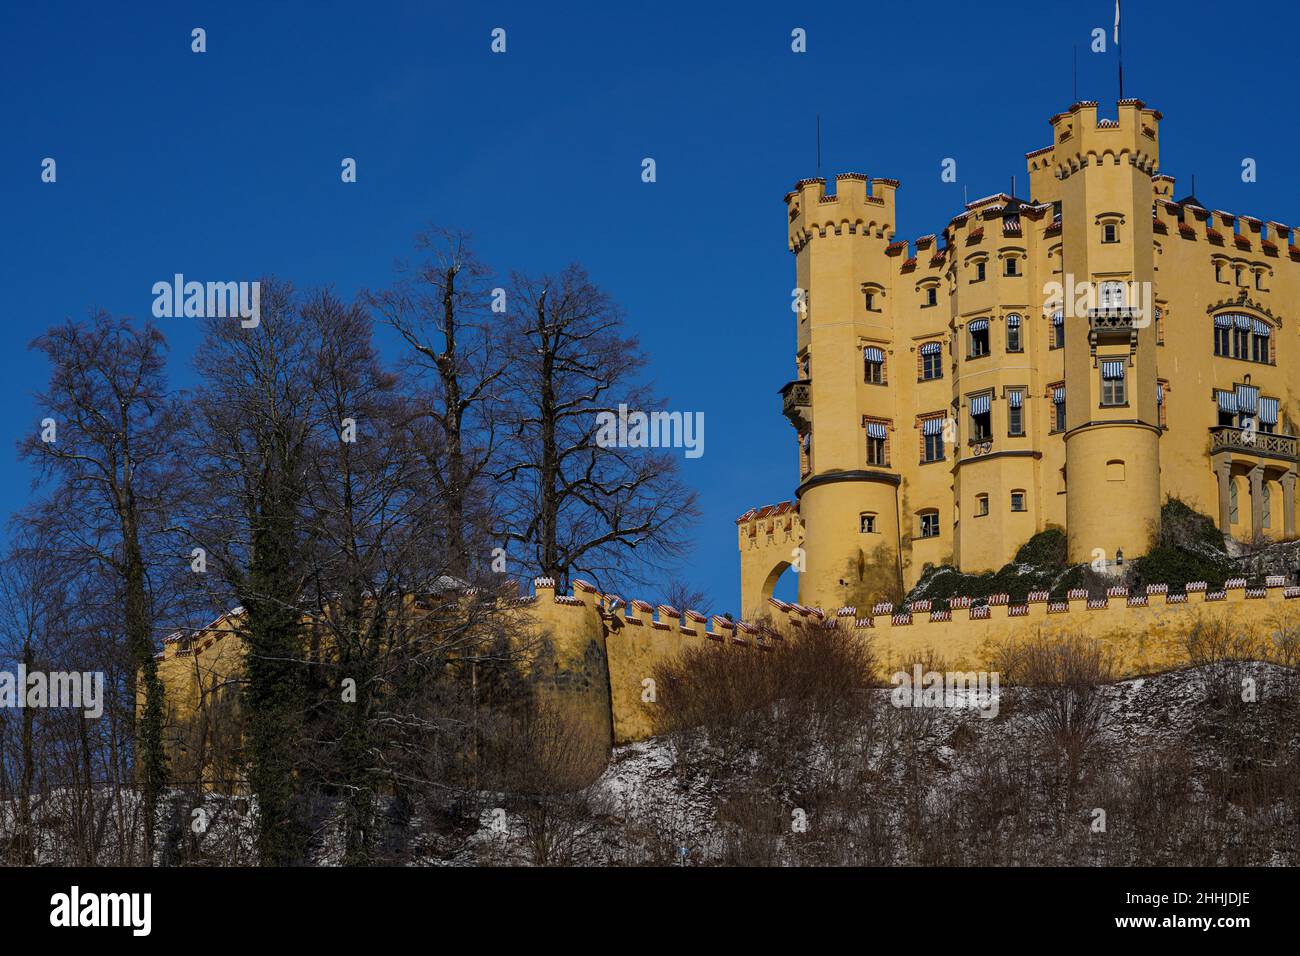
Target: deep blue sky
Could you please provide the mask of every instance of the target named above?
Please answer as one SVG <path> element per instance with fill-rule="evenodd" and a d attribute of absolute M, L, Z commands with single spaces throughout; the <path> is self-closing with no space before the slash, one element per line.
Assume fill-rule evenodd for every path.
<path fill-rule="evenodd" d="M 29 495 L 30 475 L 8 449 L 43 417 L 30 398 L 47 371 L 24 347 L 43 327 L 96 306 L 141 319 L 150 313 L 151 285 L 174 274 L 225 281 L 275 272 L 305 286 L 330 282 L 344 295 L 385 283 L 422 222 L 471 229 L 484 258 L 499 268 L 543 271 L 577 260 L 624 305 L 668 408 L 706 413 L 705 456 L 681 463 L 683 476 L 703 497 L 697 548 L 681 571 L 723 611 L 739 605 L 734 518 L 747 507 L 790 498 L 796 479 L 790 426 L 780 417 L 777 389 L 791 377 L 793 263 L 785 247 L 783 195 L 798 178 L 815 175 L 814 116 L 821 112 L 823 174 L 853 171 L 899 179 L 899 238 L 937 231 L 959 210 L 964 185 L 972 199 L 1026 181 L 1023 153 L 1049 142 L 1048 116 L 1071 103 L 1071 46 L 1079 45 L 1079 94 L 1114 116 L 1115 55 L 1089 52 L 1091 28 L 1112 26 L 1113 2 L 817 4 L 590 4 L 313 3 L 32 4 L 0 11 L 0 361 L 0 487 L 11 511 Z M 1212 207 L 1300 223 L 1295 169 L 1285 161 L 1300 150 L 1294 87 L 1299 16 L 1293 3 L 1238 5 L 1127 1 L 1124 9 L 1125 91 L 1162 110 L 1162 167 Z M 192 319 L 161 320 L 172 347 L 175 380 L 186 385 L 197 331 Z M 358 159 L 359 183 L 340 183 L 340 160 Z M 508 53 L 490 54 L 490 30 L 507 29 Z M 190 53 L 190 29 L 207 29 L 208 53 Z M 957 158 L 959 182 L 940 182 L 940 161 Z M 40 161 L 57 159 L 58 183 L 40 183 Z M 1240 182 L 1241 159 L 1257 159 L 1259 182 Z M 808 30 L 808 53 L 789 50 L 794 26 Z M 642 184 L 639 163 L 656 158 L 658 183 Z"/>

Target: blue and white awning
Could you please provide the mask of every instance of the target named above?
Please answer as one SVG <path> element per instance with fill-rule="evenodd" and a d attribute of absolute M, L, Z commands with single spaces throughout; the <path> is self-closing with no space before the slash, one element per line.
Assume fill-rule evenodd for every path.
<path fill-rule="evenodd" d="M 922 425 L 923 434 L 929 436 L 942 434 L 945 419 L 942 417 L 936 417 L 923 420 Z"/>
<path fill-rule="evenodd" d="M 1164 398 L 1164 388 L 1163 384 L 1158 382 L 1157 385 L 1157 404 L 1163 404 Z"/>
<path fill-rule="evenodd" d="M 969 323 L 968 328 L 970 332 L 986 331 L 988 327 L 988 319 L 976 319 Z"/>
<path fill-rule="evenodd" d="M 869 437 L 877 439 L 883 439 L 887 437 L 887 429 L 885 424 L 878 422 L 867 422 L 867 433 Z"/>
<path fill-rule="evenodd" d="M 1235 390 L 1237 402 L 1241 412 L 1254 414 L 1256 411 L 1258 402 L 1259 392 L 1258 387 L 1247 385 L 1237 385 Z"/>
<path fill-rule="evenodd" d="M 1021 315 L 1013 313 L 1006 316 L 1006 324 L 1008 327 L 1015 328 L 1021 326 Z"/>
<path fill-rule="evenodd" d="M 991 408 L 992 394 L 985 393 L 973 397 L 970 402 L 970 413 L 974 415 L 988 414 Z"/>
<path fill-rule="evenodd" d="M 929 342 L 924 344 L 920 348 L 920 354 L 925 355 L 936 354 L 940 352 L 942 347 L 940 343 L 936 342 Z"/>
<path fill-rule="evenodd" d="M 874 347 L 868 347 L 864 349 L 864 356 L 866 361 L 872 363 L 883 363 L 885 359 L 885 354 L 881 349 Z"/>
<path fill-rule="evenodd" d="M 1250 317 L 1238 314 L 1233 316 L 1233 322 L 1236 328 L 1248 330 L 1252 328 L 1253 322 Z"/>
<path fill-rule="evenodd" d="M 1059 310 L 1052 315 L 1052 324 L 1055 326 L 1059 326 L 1063 325 L 1063 311 Z"/>
<path fill-rule="evenodd" d="M 1219 391 L 1216 394 L 1218 407 L 1220 411 L 1231 414 L 1236 414 L 1238 411 L 1237 395 L 1233 392 Z"/>
<path fill-rule="evenodd" d="M 1009 407 L 1014 408 L 1022 408 L 1024 399 L 1024 392 L 1020 390 L 1012 390 L 1007 393 Z"/>
<path fill-rule="evenodd" d="M 1056 404 L 1060 404 L 1064 403 L 1066 395 L 1066 390 L 1064 386 L 1054 388 L 1053 393 L 1053 402 Z"/>
<path fill-rule="evenodd" d="M 1266 337 L 1271 334 L 1271 327 L 1265 322 L 1256 318 L 1253 322 L 1253 330 L 1255 334 Z"/>
<path fill-rule="evenodd" d="M 1101 368 L 1102 378 L 1106 380 L 1119 380 L 1124 378 L 1125 370 L 1125 362 L 1122 360 L 1109 360 L 1101 362 Z"/>
<path fill-rule="evenodd" d="M 1263 424 L 1276 425 L 1278 420 L 1279 406 L 1279 399 L 1263 397 L 1259 399 L 1258 411 L 1259 413 L 1259 421 Z"/>
<path fill-rule="evenodd" d="M 1232 326 L 1233 322 L 1233 317 L 1229 314 L 1222 314 L 1214 316 L 1214 325 L 1218 328 L 1228 328 Z"/>

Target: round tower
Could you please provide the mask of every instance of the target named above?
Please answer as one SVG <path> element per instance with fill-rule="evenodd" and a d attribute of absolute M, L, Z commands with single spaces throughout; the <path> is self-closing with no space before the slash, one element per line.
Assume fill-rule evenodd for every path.
<path fill-rule="evenodd" d="M 796 286 L 792 300 L 797 333 L 796 378 L 782 390 L 784 411 L 796 428 L 800 459 L 799 510 L 805 528 L 798 592 L 801 604 L 831 609 L 846 605 L 866 607 L 881 599 L 897 599 L 901 590 L 898 487 L 901 480 L 893 462 L 902 452 L 898 432 L 897 391 L 889 386 L 896 371 L 892 300 L 894 292 L 886 249 L 893 237 L 895 181 L 844 173 L 836 178 L 835 194 L 827 195 L 825 179 L 802 180 L 787 197 L 789 247 L 796 259 Z"/>
<path fill-rule="evenodd" d="M 1059 287 L 1046 290 L 1049 310 L 1062 309 L 1065 327 L 1066 485 L 1069 560 L 1076 562 L 1104 560 L 1109 568 L 1148 551 L 1160 517 L 1160 435 L 1157 399 L 1152 176 L 1158 171 L 1158 113 L 1134 99 L 1119 103 L 1118 120 L 1098 120 L 1096 102 L 1080 103 L 1053 118 L 1055 171 L 1061 187 L 1062 265 Z"/>

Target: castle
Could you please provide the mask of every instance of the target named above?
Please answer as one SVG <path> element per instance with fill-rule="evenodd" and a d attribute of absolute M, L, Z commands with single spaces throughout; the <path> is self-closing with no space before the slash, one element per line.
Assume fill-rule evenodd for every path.
<path fill-rule="evenodd" d="M 612 744 L 644 739 L 656 728 L 655 665 L 694 645 L 752 654 L 805 628 L 841 627 L 872 641 L 885 669 L 937 654 L 958 669 L 988 668 L 1004 643 L 1041 634 L 1084 632 L 1108 645 L 1122 675 L 1150 673 L 1188 662 L 1185 637 L 1198 621 L 1214 621 L 1255 637 L 1264 657 L 1279 633 L 1300 629 L 1300 588 L 1275 575 L 1254 587 L 1241 577 L 1212 592 L 1204 582 L 1148 586 L 1140 594 L 1118 585 L 1102 598 L 1074 589 L 1061 601 L 1040 590 L 1018 604 L 999 593 L 980 603 L 958 596 L 946 607 L 897 602 L 928 565 L 953 564 L 966 572 L 1000 568 L 1032 534 L 1054 525 L 1066 528 L 1070 560 L 1114 569 L 1147 550 L 1166 493 L 1217 517 L 1222 531 L 1239 539 L 1293 537 L 1297 454 L 1283 302 L 1300 294 L 1300 251 L 1289 226 L 1206 208 L 1192 195 L 1173 200 L 1174 182 L 1157 167 L 1160 114 L 1136 100 L 1123 100 L 1116 120 L 1097 119 L 1097 103 L 1083 102 L 1052 118 L 1053 144 L 1027 154 L 1031 201 L 1001 194 L 973 202 L 937 236 L 894 242 L 896 181 L 845 173 L 828 196 L 824 179 L 803 180 L 786 197 L 789 246 L 796 260 L 796 378 L 780 391 L 799 443 L 797 501 L 750 510 L 737 521 L 745 622 L 609 595 L 580 580 L 564 595 L 551 579 L 537 578 L 533 594 L 508 601 L 522 631 L 541 633 L 547 650 L 535 675 L 579 719 Z M 169 751 L 182 750 L 217 692 L 234 684 L 246 665 L 240 609 L 199 630 L 170 637 L 157 659 L 166 694 Z M 800 571 L 797 604 L 773 598 L 775 580 L 792 564 Z"/>
<path fill-rule="evenodd" d="M 1159 172 L 1160 112 L 1130 98 L 1119 102 L 1117 119 L 1099 119 L 1097 102 L 1081 102 L 1050 118 L 1052 142 L 1026 154 L 1030 200 L 1000 193 L 970 203 L 936 235 L 895 242 L 897 180 L 839 174 L 831 194 L 823 178 L 801 180 L 785 197 L 789 248 L 795 257 L 795 376 L 780 392 L 798 442 L 799 481 L 793 501 L 748 511 L 738 519 L 743 614 L 761 613 L 781 573 L 795 565 L 800 605 L 833 609 L 898 599 L 929 566 L 951 564 L 968 573 L 1000 568 L 1032 534 L 1054 525 L 1066 528 L 1070 560 L 1113 571 L 1147 551 L 1164 496 L 1172 494 L 1217 519 L 1221 530 L 1240 540 L 1294 536 L 1297 450 L 1292 394 L 1300 379 L 1284 306 L 1300 297 L 1300 250 L 1288 225 L 1207 208 L 1193 194 L 1174 199 L 1174 179 Z"/>

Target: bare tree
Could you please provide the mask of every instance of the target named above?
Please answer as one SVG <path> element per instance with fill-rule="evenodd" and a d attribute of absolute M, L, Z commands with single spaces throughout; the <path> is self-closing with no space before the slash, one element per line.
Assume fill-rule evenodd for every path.
<path fill-rule="evenodd" d="M 419 262 L 397 264 L 398 276 L 390 290 L 365 295 L 365 301 L 395 328 L 410 349 L 404 365 L 411 372 L 416 389 L 410 405 L 412 447 L 420 452 L 427 472 L 427 483 L 441 509 L 446 569 L 459 579 L 468 579 L 475 567 L 484 564 L 482 550 L 473 546 L 474 531 L 487 525 L 483 505 L 490 499 L 489 489 L 483 487 L 490 477 L 494 460 L 502 378 L 510 357 L 502 347 L 504 315 L 492 313 L 487 281 L 490 272 L 473 253 L 467 233 L 431 228 L 415 237 Z"/>
<path fill-rule="evenodd" d="M 247 678 L 243 690 L 250 765 L 250 783 L 259 800 L 258 848 L 264 866 L 299 862 L 306 838 L 297 811 L 295 771 L 305 700 L 306 664 L 303 658 L 303 594 L 309 575 L 314 533 L 305 518 L 305 494 L 316 429 L 320 427 L 318 403 L 318 341 L 311 323 L 303 319 L 292 286 L 277 280 L 262 280 L 260 323 L 252 330 L 228 319 L 208 319 L 194 363 L 204 382 L 196 395 L 192 459 L 204 509 L 188 518 L 188 531 L 215 563 L 221 587 L 243 606 L 243 637 L 247 646 Z"/>
<path fill-rule="evenodd" d="M 156 576 L 157 542 L 167 524 L 167 491 L 178 457 L 176 440 L 184 420 L 183 407 L 167 390 L 165 371 L 166 345 L 160 332 L 149 323 L 139 330 L 100 311 L 86 324 L 67 323 L 50 329 L 31 344 L 46 355 L 52 367 L 49 387 L 37 399 L 49 418 L 40 432 L 21 443 L 22 455 L 37 464 L 42 474 L 57 479 L 50 508 L 45 509 L 47 546 L 80 564 L 106 566 L 122 584 L 120 626 L 136 672 L 128 676 L 128 691 L 134 699 L 137 676 L 144 688 L 142 709 L 135 734 L 135 759 L 145 799 L 145 859 L 152 860 L 153 822 L 158 796 L 166 781 L 166 760 L 162 745 L 163 691 L 154 658 L 156 612 L 151 577 Z"/>
<path fill-rule="evenodd" d="M 509 539 L 526 547 L 531 568 L 566 585 L 572 574 L 582 573 L 607 584 L 618 578 L 640 579 L 647 569 L 657 568 L 685 551 L 684 522 L 696 514 L 696 496 L 679 481 L 673 453 L 655 449 L 618 447 L 598 442 L 599 413 L 617 414 L 619 404 L 645 411 L 657 405 L 650 389 L 636 381 L 646 362 L 635 339 L 623 336 L 622 312 L 575 264 L 557 276 L 513 276 L 510 300 L 517 359 L 509 369 L 513 429 L 509 463 L 500 474 L 508 483 Z"/>

